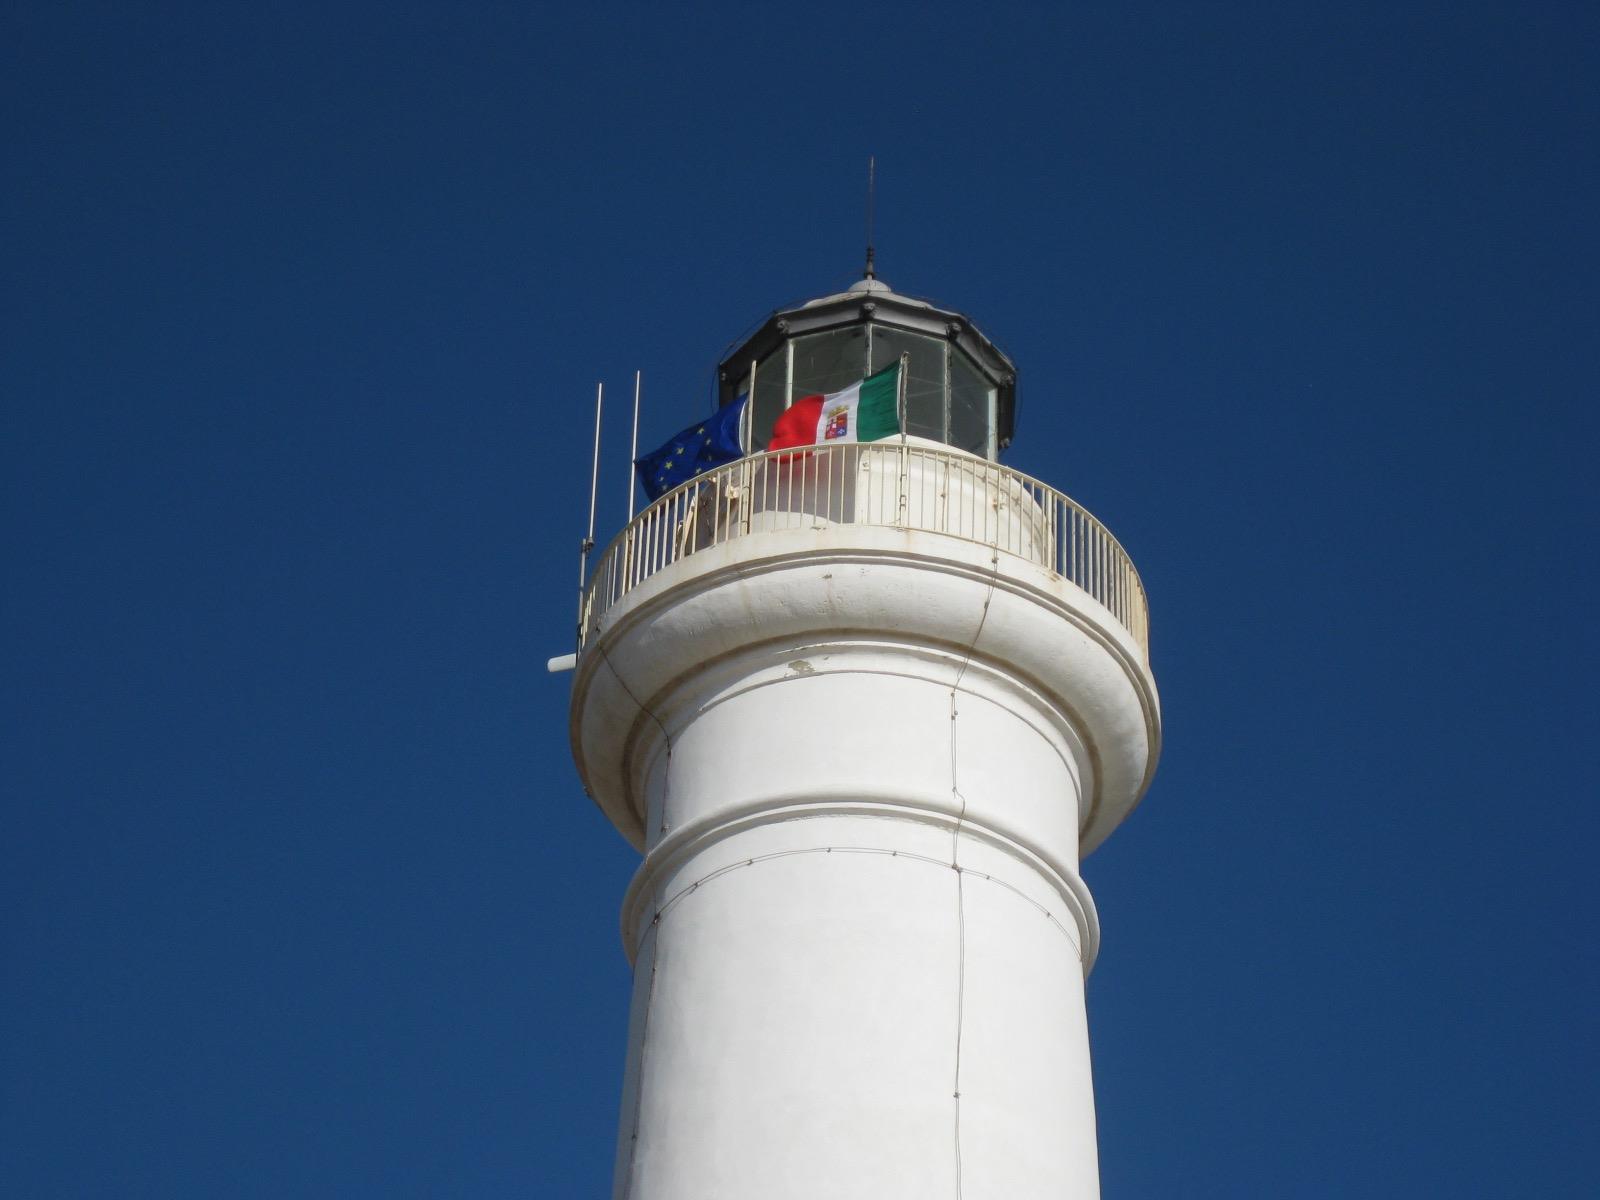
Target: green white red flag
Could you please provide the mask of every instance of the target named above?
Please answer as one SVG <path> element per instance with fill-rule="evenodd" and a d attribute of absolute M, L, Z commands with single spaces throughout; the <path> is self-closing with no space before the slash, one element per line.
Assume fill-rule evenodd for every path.
<path fill-rule="evenodd" d="M 812 395 L 796 401 L 777 418 L 767 450 L 772 451 L 801 446 L 874 441 L 899 434 L 899 379 L 900 365 L 899 361 L 842 391 L 825 395 Z"/>

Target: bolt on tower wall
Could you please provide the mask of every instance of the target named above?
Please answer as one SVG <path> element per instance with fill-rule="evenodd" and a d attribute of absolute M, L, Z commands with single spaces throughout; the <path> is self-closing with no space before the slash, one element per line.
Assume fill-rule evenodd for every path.
<path fill-rule="evenodd" d="M 846 384 L 880 365 L 873 345 L 909 358 L 908 437 L 747 458 L 704 475 L 648 506 L 606 549 L 585 598 L 570 721 L 574 756 L 588 792 L 645 858 L 623 902 L 623 936 L 635 973 L 615 1183 L 619 1200 L 1027 1198 L 1099 1195 L 1083 981 L 1097 951 L 1098 921 L 1077 864 L 1138 802 L 1155 767 L 1161 733 L 1142 586 L 1116 539 L 1070 499 L 993 461 L 1011 434 L 1015 371 L 968 320 L 868 282 L 777 315 L 723 363 L 724 399 L 749 391 L 758 428 L 799 397 Z"/>

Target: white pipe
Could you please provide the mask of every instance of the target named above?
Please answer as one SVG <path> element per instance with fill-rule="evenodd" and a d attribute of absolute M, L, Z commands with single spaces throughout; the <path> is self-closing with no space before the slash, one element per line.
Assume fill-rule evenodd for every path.
<path fill-rule="evenodd" d="M 634 464 L 638 457 L 637 453 L 642 371 L 636 371 L 632 431 L 632 440 L 628 470 L 628 520 L 631 524 L 634 515 L 635 497 L 635 475 Z"/>
<path fill-rule="evenodd" d="M 580 557 L 579 592 L 579 610 L 581 616 L 586 571 L 587 557 L 594 544 L 598 466 L 603 395 L 603 383 L 598 383 L 597 390 L 591 483 L 591 493 L 587 533 L 581 547 Z"/>

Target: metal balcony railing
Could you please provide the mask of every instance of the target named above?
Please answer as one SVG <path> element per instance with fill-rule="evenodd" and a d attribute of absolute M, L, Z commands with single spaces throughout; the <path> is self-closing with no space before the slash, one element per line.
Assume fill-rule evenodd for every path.
<path fill-rule="evenodd" d="M 1143 585 L 1125 550 L 1097 519 L 1063 494 L 1034 479 L 987 460 L 959 452 L 888 441 L 761 453 L 710 471 L 660 497 L 630 522 L 606 548 L 581 598 L 579 648 L 598 630 L 607 611 L 647 578 L 687 556 L 749 534 L 856 524 L 911 529 L 942 534 L 994 547 L 1047 568 L 1103 605 L 1148 655 L 1148 612 Z"/>

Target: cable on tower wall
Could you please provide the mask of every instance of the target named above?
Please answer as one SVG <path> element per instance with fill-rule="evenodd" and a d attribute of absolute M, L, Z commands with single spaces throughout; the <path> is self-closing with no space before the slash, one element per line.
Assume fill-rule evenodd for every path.
<path fill-rule="evenodd" d="M 999 570 L 998 523 L 995 540 L 991 545 L 991 573 L 975 633 L 965 652 L 950 691 L 950 716 L 949 737 L 952 798 L 957 802 L 957 813 L 952 829 L 951 857 L 950 866 L 956 876 L 957 926 L 957 970 L 956 1023 L 952 1090 L 953 1108 L 953 1146 L 956 1200 L 963 1200 L 963 1167 L 961 1145 L 961 1068 L 965 1002 L 966 946 L 965 873 L 959 862 L 960 831 L 967 812 L 967 800 L 959 788 L 957 744 L 958 691 L 982 634 L 993 598 Z"/>

